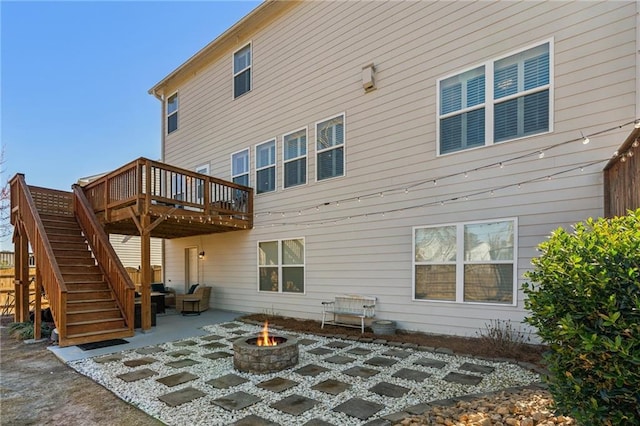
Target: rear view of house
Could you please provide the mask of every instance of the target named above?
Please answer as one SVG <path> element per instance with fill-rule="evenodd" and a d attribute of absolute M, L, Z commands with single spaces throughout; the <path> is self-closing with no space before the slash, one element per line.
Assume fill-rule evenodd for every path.
<path fill-rule="evenodd" d="M 376 318 L 396 320 L 401 328 L 437 333 L 472 335 L 492 319 L 520 321 L 525 315 L 521 285 L 537 246 L 553 229 L 604 214 L 603 169 L 621 143 L 639 133 L 638 8 L 637 2 L 265 2 L 150 89 L 162 106 L 162 161 L 255 189 L 253 227 L 232 232 L 172 239 L 165 242 L 165 283 L 180 290 L 195 282 L 213 286 L 211 303 L 215 308 L 245 312 L 271 312 L 294 317 L 321 319 L 321 303 L 343 293 L 376 296 Z M 244 200 L 231 195 L 226 204 L 239 206 Z"/>

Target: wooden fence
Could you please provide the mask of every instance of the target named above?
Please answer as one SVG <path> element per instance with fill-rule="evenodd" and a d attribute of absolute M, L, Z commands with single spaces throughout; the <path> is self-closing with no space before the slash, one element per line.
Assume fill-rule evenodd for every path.
<path fill-rule="evenodd" d="M 15 285 L 14 287 L 15 271 L 12 266 L 11 268 L 0 268 L 0 313 L 3 315 L 13 315 L 15 306 L 14 295 Z M 139 287 L 141 283 L 141 271 L 136 268 L 127 267 L 126 269 L 134 284 Z M 162 282 L 162 267 L 155 264 L 152 268 L 152 282 Z M 35 300 L 35 289 L 32 284 L 30 302 L 32 305 Z M 29 270 L 30 279 L 35 278 L 35 268 L 31 267 Z M 42 303 L 43 308 L 49 307 L 47 299 L 43 296 Z"/>
<path fill-rule="evenodd" d="M 613 158 L 606 166 L 604 170 L 604 197 L 605 217 L 621 216 L 626 215 L 628 210 L 634 210 L 640 207 L 640 129 L 634 129 L 633 131 L 621 146 L 618 151 L 619 155 Z"/>
<path fill-rule="evenodd" d="M 0 268 L 0 314 L 5 315 L 13 315 L 15 306 L 15 286 L 14 282 L 15 278 L 15 270 L 12 266 L 11 268 Z M 30 293 L 30 306 L 33 306 L 35 302 L 35 288 L 33 284 L 31 284 Z M 29 274 L 30 280 L 35 278 L 35 268 L 31 267 L 29 270 Z M 48 302 L 44 297 L 42 300 L 42 309 L 48 307 Z"/>

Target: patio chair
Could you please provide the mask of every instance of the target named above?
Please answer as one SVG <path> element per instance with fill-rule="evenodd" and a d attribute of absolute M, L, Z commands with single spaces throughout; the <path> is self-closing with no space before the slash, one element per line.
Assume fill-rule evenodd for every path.
<path fill-rule="evenodd" d="M 206 286 L 198 286 L 192 294 L 176 294 L 176 309 L 178 312 L 189 311 L 193 311 L 195 310 L 199 312 L 205 311 L 209 309 L 209 302 L 211 294 L 212 287 Z M 187 302 L 185 307 L 184 298 L 193 299 L 198 299 L 197 303 L 193 303 Z"/>

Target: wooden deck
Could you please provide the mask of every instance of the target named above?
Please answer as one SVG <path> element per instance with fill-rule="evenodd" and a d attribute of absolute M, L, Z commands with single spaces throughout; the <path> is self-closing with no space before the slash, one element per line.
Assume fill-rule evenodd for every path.
<path fill-rule="evenodd" d="M 253 189 L 216 178 L 143 158 L 140 158 L 86 185 L 82 188 L 98 219 L 107 233 L 113 233 L 127 235 L 140 235 L 143 227 L 149 231 L 151 237 L 168 239 L 198 235 L 249 229 L 253 227 Z M 149 223 L 145 228 L 141 218 L 146 216 Z"/>

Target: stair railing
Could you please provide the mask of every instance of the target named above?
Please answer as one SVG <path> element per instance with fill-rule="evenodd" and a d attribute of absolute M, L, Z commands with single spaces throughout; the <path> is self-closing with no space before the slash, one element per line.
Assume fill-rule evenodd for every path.
<path fill-rule="evenodd" d="M 131 279 L 114 250 L 107 235 L 96 218 L 92 208 L 83 191 L 79 185 L 73 185 L 73 203 L 75 215 L 88 242 L 99 267 L 100 267 L 107 282 L 115 295 L 116 301 L 120 308 L 126 323 L 130 331 L 134 331 L 134 305 L 135 287 Z"/>
<path fill-rule="evenodd" d="M 11 221 L 14 226 L 19 222 L 26 231 L 29 242 L 33 250 L 36 261 L 36 265 L 40 273 L 41 281 L 48 299 L 51 310 L 61 342 L 67 337 L 66 317 L 65 312 L 68 292 L 46 232 L 30 190 L 25 181 L 23 174 L 17 174 L 10 180 L 11 200 L 11 206 L 12 210 Z"/>

